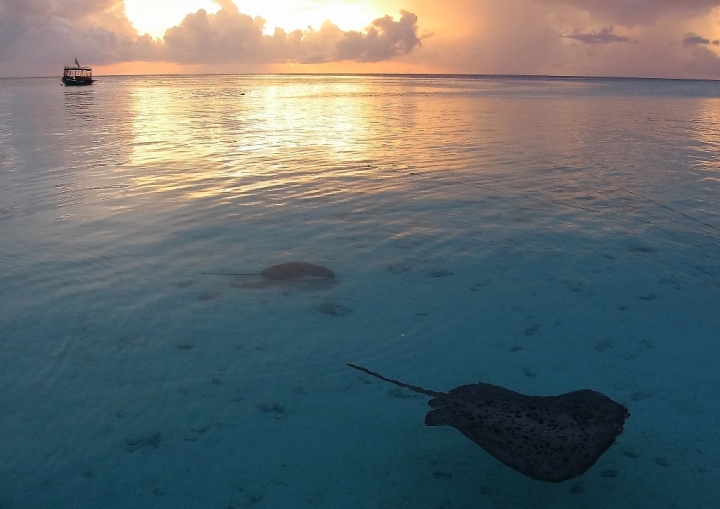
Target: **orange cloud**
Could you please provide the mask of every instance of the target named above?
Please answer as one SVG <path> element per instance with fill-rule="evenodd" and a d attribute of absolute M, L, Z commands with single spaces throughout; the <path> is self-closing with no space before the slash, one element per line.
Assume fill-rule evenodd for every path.
<path fill-rule="evenodd" d="M 350 60 L 362 62 L 378 62 L 409 53 L 419 45 L 417 18 L 414 14 L 403 11 L 398 22 L 389 16 L 375 20 L 365 32 L 350 31 L 344 32 L 330 22 L 323 24 L 320 30 L 295 31 L 288 33 L 281 29 L 276 29 L 274 35 L 264 35 L 265 21 L 260 17 L 253 18 L 236 10 L 232 11 L 223 8 L 216 14 L 209 14 L 202 10 L 187 16 L 179 26 L 169 29 L 165 34 L 162 54 L 165 60 L 180 63 L 206 63 L 227 62 L 266 63 L 297 62 L 315 63 Z"/>
<path fill-rule="evenodd" d="M 55 67 L 76 57 L 82 61 L 108 67 L 125 62 L 143 61 L 187 65 L 230 64 L 252 66 L 288 63 L 321 63 L 347 61 L 380 62 L 408 54 L 420 46 L 416 15 L 403 11 L 398 21 L 389 16 L 377 19 L 364 31 L 343 31 L 329 21 L 318 30 L 298 30 L 288 33 L 278 28 L 273 35 L 264 35 L 265 21 L 259 17 L 253 18 L 240 12 L 231 0 L 214 0 L 222 7 L 217 13 L 211 14 L 202 9 L 188 16 L 177 26 L 167 30 L 162 41 L 139 35 L 119 10 L 122 0 L 77 0 L 69 10 L 61 0 L 5 0 L 12 3 L 0 12 L 0 61 L 24 61 L 41 67 L 52 63 Z"/>

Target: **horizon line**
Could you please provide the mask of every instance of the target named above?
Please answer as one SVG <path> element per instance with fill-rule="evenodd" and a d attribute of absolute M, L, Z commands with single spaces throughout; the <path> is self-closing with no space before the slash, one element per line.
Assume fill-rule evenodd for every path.
<path fill-rule="evenodd" d="M 497 79 L 501 78 L 563 80 L 645 80 L 668 81 L 696 81 L 718 82 L 720 78 L 691 78 L 648 76 L 608 76 L 529 74 L 521 74 L 467 73 L 350 73 L 346 72 L 334 73 L 290 72 L 286 73 L 278 72 L 270 72 L 268 73 L 194 73 L 190 74 L 178 73 L 136 74 L 106 74 L 94 75 L 93 78 L 104 77 L 172 77 L 212 76 L 291 76 L 380 77 L 432 78 L 474 78 Z M 56 79 L 59 75 L 43 76 L 0 76 L 0 79 Z"/>

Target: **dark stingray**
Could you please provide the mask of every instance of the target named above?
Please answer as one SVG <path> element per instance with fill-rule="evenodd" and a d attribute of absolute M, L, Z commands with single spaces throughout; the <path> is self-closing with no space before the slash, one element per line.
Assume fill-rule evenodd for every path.
<path fill-rule="evenodd" d="M 347 364 L 351 367 L 383 380 L 434 398 L 428 402 L 431 408 L 425 418 L 426 426 L 451 425 L 504 464 L 533 479 L 557 483 L 580 476 L 587 471 L 614 442 L 616 437 L 623 431 L 623 425 L 629 414 L 627 409 L 599 392 L 586 389 L 555 396 L 527 396 L 498 386 L 482 383 L 461 386 L 445 393 L 428 390 L 387 378 L 356 365 Z"/>
<path fill-rule="evenodd" d="M 299 279 L 307 277 L 312 278 L 321 278 L 332 279 L 336 276 L 333 271 L 327 268 L 309 263 L 305 262 L 291 262 L 273 266 L 262 271 L 260 275 L 270 280 L 282 281 Z"/>

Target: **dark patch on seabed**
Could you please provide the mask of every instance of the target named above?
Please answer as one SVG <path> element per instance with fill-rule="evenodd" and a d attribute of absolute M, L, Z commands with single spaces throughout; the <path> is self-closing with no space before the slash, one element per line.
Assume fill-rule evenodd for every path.
<path fill-rule="evenodd" d="M 133 452 L 139 449 L 144 448 L 158 448 L 160 445 L 162 440 L 162 436 L 160 432 L 159 432 L 148 435 L 144 435 L 136 437 L 126 439 L 126 450 L 129 452 Z"/>
<path fill-rule="evenodd" d="M 314 308 L 317 312 L 335 317 L 342 317 L 352 313 L 352 309 L 334 300 L 328 300 L 324 302 L 315 306 Z"/>

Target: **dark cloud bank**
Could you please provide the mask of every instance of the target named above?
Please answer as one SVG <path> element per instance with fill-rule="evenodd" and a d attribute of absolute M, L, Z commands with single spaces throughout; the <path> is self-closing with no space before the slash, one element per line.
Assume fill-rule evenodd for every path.
<path fill-rule="evenodd" d="M 720 45 L 720 40 L 711 41 L 694 33 L 687 33 L 684 37 L 681 43 L 686 46 L 703 45 Z"/>
<path fill-rule="evenodd" d="M 342 61 L 377 62 L 410 53 L 421 44 L 416 15 L 402 10 L 398 21 L 389 16 L 374 20 L 364 31 L 343 31 L 328 21 L 320 29 L 288 32 L 277 28 L 272 36 L 263 34 L 265 19 L 244 15 L 230 0 L 220 0 L 221 9 L 214 15 L 201 10 L 186 17 L 181 24 L 168 30 L 163 41 L 153 40 L 150 36 L 138 34 L 124 15 L 124 3 L 120 0 L 3 0 L 0 4 L 0 62 L 21 64 L 28 62 L 38 65 L 71 61 L 74 56 L 97 65 L 136 61 L 167 62 L 182 64 L 209 64 L 238 63 L 242 64 L 319 63 Z"/>
<path fill-rule="evenodd" d="M 585 33 L 578 32 L 563 36 L 565 37 L 589 44 L 607 44 L 616 42 L 635 43 L 640 42 L 625 36 L 621 36 L 614 33 L 613 27 L 603 28 L 600 32 L 592 31 Z"/>

